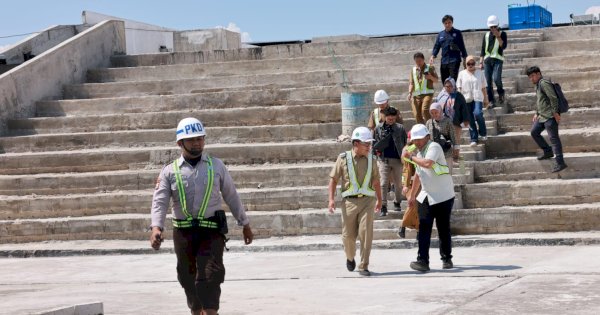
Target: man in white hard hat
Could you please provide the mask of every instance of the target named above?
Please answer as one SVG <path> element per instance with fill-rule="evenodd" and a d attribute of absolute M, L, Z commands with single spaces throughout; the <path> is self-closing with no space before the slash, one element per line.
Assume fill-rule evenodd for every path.
<path fill-rule="evenodd" d="M 150 239 L 151 245 L 155 250 L 159 249 L 162 242 L 166 216 L 170 201 L 173 198 L 173 232 L 174 250 L 177 257 L 177 269 L 178 279 L 186 294 L 188 306 L 193 314 L 217 314 L 221 292 L 220 286 L 225 276 L 225 268 L 223 264 L 223 252 L 226 240 L 227 226 L 225 214 L 221 207 L 223 199 L 229 207 L 238 224 L 243 226 L 243 237 L 246 244 L 251 244 L 253 236 L 245 210 L 231 177 L 222 161 L 204 152 L 206 132 L 201 122 L 194 118 L 185 118 L 179 122 L 176 132 L 176 140 L 181 152 L 181 156 L 163 168 L 157 179 L 151 208 L 152 230 Z"/>
<path fill-rule="evenodd" d="M 416 174 L 408 199 L 409 206 L 413 205 L 418 201 L 419 229 L 418 239 L 419 245 L 417 260 L 411 263 L 410 267 L 415 270 L 424 272 L 429 271 L 429 251 L 433 222 L 435 218 L 440 244 L 440 252 L 444 270 L 453 268 L 450 226 L 450 218 L 455 196 L 452 177 L 449 173 L 449 167 L 446 161 L 442 147 L 436 142 L 432 141 L 427 127 L 421 124 L 415 124 L 411 130 L 411 139 L 417 150 L 406 150 L 403 154 L 403 160 L 415 164 Z M 418 187 L 422 187 L 417 196 Z"/>
<path fill-rule="evenodd" d="M 374 102 L 377 106 L 371 113 L 367 125 L 370 130 L 373 131 L 379 123 L 383 123 L 385 120 L 385 116 L 383 112 L 387 107 L 393 107 L 389 103 L 389 95 L 383 90 L 377 90 L 374 95 Z M 403 120 L 402 116 L 398 110 L 398 114 L 395 122 L 402 124 Z"/>
<path fill-rule="evenodd" d="M 382 197 L 379 174 L 374 157 L 371 153 L 371 145 L 374 140 L 370 130 L 365 127 L 357 127 L 352 134 L 352 150 L 340 154 L 330 174 L 330 180 L 328 188 L 329 196 L 329 203 L 328 208 L 330 213 L 335 212 L 335 195 L 337 183 L 341 182 L 342 200 L 341 204 L 343 225 L 342 236 L 346 258 L 346 266 L 349 271 L 355 271 L 356 263 L 354 259 L 356 252 L 356 238 L 360 239 L 360 255 L 359 274 L 363 276 L 371 276 L 368 269 L 370 252 L 373 238 L 373 223 L 374 213 L 379 211 L 382 205 Z"/>
<path fill-rule="evenodd" d="M 493 108 L 496 104 L 494 95 L 493 84 L 495 82 L 498 95 L 498 99 L 499 103 L 503 104 L 505 100 L 505 93 L 502 82 L 502 72 L 504 57 L 504 51 L 507 46 L 507 36 L 506 32 L 500 30 L 499 25 L 499 19 L 494 15 L 488 16 L 487 25 L 491 31 L 486 32 L 483 38 L 482 47 L 480 57 L 480 68 L 484 70 L 485 76 L 487 83 L 487 94 L 489 102 L 489 108 Z"/>

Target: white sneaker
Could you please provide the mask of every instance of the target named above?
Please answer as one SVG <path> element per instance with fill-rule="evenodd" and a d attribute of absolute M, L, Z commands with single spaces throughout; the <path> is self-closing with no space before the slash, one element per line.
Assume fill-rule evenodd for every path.
<path fill-rule="evenodd" d="M 487 136 L 483 136 L 485 137 L 481 137 L 482 142 L 483 141 L 486 141 L 488 139 Z"/>
<path fill-rule="evenodd" d="M 470 146 L 473 147 L 477 146 L 477 142 L 472 142 L 471 141 Z"/>

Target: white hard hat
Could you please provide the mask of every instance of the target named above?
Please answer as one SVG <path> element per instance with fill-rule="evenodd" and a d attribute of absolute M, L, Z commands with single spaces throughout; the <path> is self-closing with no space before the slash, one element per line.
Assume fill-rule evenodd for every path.
<path fill-rule="evenodd" d="M 379 105 L 382 104 L 386 103 L 389 99 L 389 97 L 387 93 L 383 90 L 377 90 L 375 93 L 374 98 L 374 102 Z"/>
<path fill-rule="evenodd" d="M 371 131 L 366 127 L 356 127 L 352 133 L 352 135 L 351 139 L 354 140 L 358 140 L 362 142 L 373 142 L 374 140 Z"/>
<path fill-rule="evenodd" d="M 201 122 L 195 118 L 189 117 L 181 120 L 178 124 L 176 132 L 176 141 L 184 139 L 198 137 L 205 136 L 206 134 L 205 130 Z"/>
<path fill-rule="evenodd" d="M 410 133 L 411 135 L 411 140 L 417 140 L 425 138 L 426 136 L 430 134 L 426 126 L 422 124 L 415 124 L 411 129 Z"/>
<path fill-rule="evenodd" d="M 493 26 L 497 26 L 499 25 L 499 21 L 497 16 L 493 15 L 492 15 L 488 17 L 487 22 L 487 26 L 489 27 Z"/>

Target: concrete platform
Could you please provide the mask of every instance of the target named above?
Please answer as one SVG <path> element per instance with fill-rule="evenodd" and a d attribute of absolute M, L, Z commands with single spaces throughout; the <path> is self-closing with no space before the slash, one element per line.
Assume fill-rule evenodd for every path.
<path fill-rule="evenodd" d="M 456 247 L 453 253 L 455 269 L 442 271 L 435 249 L 432 249 L 431 273 L 423 274 L 411 270 L 408 265 L 415 257 L 416 249 L 381 249 L 377 247 L 372 251 L 370 269 L 373 274 L 370 278 L 362 278 L 355 272 L 350 273 L 345 269 L 343 252 L 339 249 L 334 250 L 298 252 L 237 252 L 224 254 L 227 274 L 223 289 L 220 312 L 226 314 L 303 314 L 307 312 L 323 314 L 397 314 L 399 309 L 408 310 L 413 314 L 515 314 L 532 313 L 555 314 L 597 314 L 600 310 L 595 298 L 599 295 L 600 275 L 593 257 L 600 255 L 600 246 L 514 247 Z M 157 255 L 32 258 L 26 259 L 0 259 L 0 283 L 5 290 L 0 301 L 0 308 L 13 314 L 26 314 L 50 309 L 67 304 L 75 304 L 92 301 L 102 301 L 107 314 L 187 313 L 184 294 L 176 279 L 174 254 Z M 572 261 L 578 261 L 576 273 L 572 266 Z M 357 299 L 356 287 L 364 291 Z M 259 246 L 259 242 L 248 247 Z"/>

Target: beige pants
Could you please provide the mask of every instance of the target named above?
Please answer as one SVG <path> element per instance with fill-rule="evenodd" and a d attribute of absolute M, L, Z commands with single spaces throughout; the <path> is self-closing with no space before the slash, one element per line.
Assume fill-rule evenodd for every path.
<path fill-rule="evenodd" d="M 386 159 L 382 161 L 378 159 L 377 163 L 380 175 L 380 181 L 383 197 L 383 205 L 386 206 L 387 204 L 387 197 L 390 186 L 390 179 L 394 184 L 395 192 L 395 196 L 394 201 L 399 203 L 402 199 L 402 178 L 403 164 L 400 159 Z"/>
<path fill-rule="evenodd" d="M 343 225 L 342 232 L 342 239 L 347 260 L 354 260 L 356 252 L 356 242 L 357 236 L 360 241 L 360 254 L 361 260 L 358 269 L 363 270 L 368 269 L 369 261 L 373 238 L 373 222 L 374 210 L 376 202 L 376 198 L 372 197 L 365 197 L 361 198 L 344 198 L 341 206 L 342 210 L 342 221 Z"/>
<path fill-rule="evenodd" d="M 424 95 L 414 96 L 412 102 L 412 108 L 413 114 L 416 120 L 417 124 L 426 124 L 424 123 L 432 117 L 429 111 L 432 100 L 432 94 Z"/>

